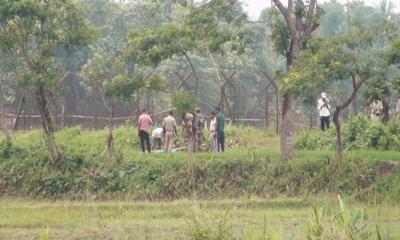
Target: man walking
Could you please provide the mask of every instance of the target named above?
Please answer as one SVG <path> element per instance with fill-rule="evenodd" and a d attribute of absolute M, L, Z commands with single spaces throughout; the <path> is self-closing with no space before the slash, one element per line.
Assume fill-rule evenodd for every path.
<path fill-rule="evenodd" d="M 225 140 L 224 129 L 225 117 L 220 108 L 219 107 L 215 110 L 217 111 L 216 119 L 216 123 L 217 141 L 218 151 L 220 151 L 224 152 L 225 148 Z"/>
<path fill-rule="evenodd" d="M 330 111 L 331 105 L 330 107 L 329 100 L 325 92 L 323 92 L 318 100 L 318 109 L 320 118 L 321 126 L 321 130 L 324 131 L 325 131 L 325 125 L 327 129 L 329 129 L 330 121 Z"/>
<path fill-rule="evenodd" d="M 173 110 L 169 111 L 169 115 L 165 118 L 164 118 L 163 122 L 164 142 L 164 152 L 166 153 L 170 153 L 172 150 L 175 138 L 175 137 L 177 134 L 176 122 L 174 117 L 173 116 Z"/>
<path fill-rule="evenodd" d="M 145 147 L 147 147 L 148 154 L 149 152 L 150 154 L 151 150 L 149 135 L 150 127 L 151 127 L 153 123 L 151 118 L 147 113 L 146 109 L 144 109 L 143 108 L 142 113 L 139 117 L 138 122 L 138 134 L 140 138 L 141 148 L 142 152 L 145 153 L 146 149 Z"/>

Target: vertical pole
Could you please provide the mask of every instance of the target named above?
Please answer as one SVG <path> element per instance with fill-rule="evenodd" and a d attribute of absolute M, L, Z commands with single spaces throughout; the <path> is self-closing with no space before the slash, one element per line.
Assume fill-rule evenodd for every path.
<path fill-rule="evenodd" d="M 21 111 L 25 100 L 25 96 L 22 96 L 17 112 L 15 122 L 14 121 L 13 131 L 15 131 L 16 130 L 18 126 L 18 122 L 20 117 Z"/>

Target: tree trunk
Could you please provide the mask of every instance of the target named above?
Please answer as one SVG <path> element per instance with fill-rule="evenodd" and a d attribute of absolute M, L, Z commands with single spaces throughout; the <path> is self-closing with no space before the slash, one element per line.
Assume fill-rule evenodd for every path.
<path fill-rule="evenodd" d="M 113 124 L 114 110 L 114 106 L 112 106 L 110 107 L 109 124 L 109 132 L 107 142 L 107 148 L 109 160 L 111 162 L 113 159 Z"/>
<path fill-rule="evenodd" d="M 60 128 L 60 129 L 64 129 L 65 125 L 65 103 L 64 103 L 61 108 L 61 114 L 60 118 L 61 116 L 61 119 L 60 123 L 61 121 Z"/>
<path fill-rule="evenodd" d="M 266 89 L 265 102 L 265 127 L 268 128 L 269 126 L 269 117 L 270 101 L 268 91 L 269 87 L 268 85 Z"/>
<path fill-rule="evenodd" d="M 342 160 L 343 156 L 343 151 L 341 137 L 341 131 L 340 120 L 339 118 L 341 109 L 339 108 L 337 108 L 334 114 L 333 119 L 335 125 L 336 133 L 336 158 L 339 163 Z"/>
<path fill-rule="evenodd" d="M 277 89 L 275 93 L 275 94 L 276 116 L 276 124 L 275 128 L 276 134 L 279 134 L 280 119 L 279 115 L 280 117 L 279 110 L 279 95 Z"/>
<path fill-rule="evenodd" d="M 312 130 L 314 125 L 313 122 L 314 124 L 314 109 L 311 105 L 311 108 L 309 112 L 309 129 Z"/>
<path fill-rule="evenodd" d="M 293 117 L 294 113 L 292 108 L 293 102 L 291 94 L 287 92 L 283 94 L 282 115 L 282 119 L 280 132 L 280 136 L 281 160 L 285 162 L 293 160 L 294 156 L 294 124 Z M 291 41 L 290 49 L 287 55 L 287 70 L 289 71 L 293 63 L 295 58 L 296 58 L 300 51 L 300 45 L 301 41 L 299 38 L 291 36 L 293 37 Z"/>
<path fill-rule="evenodd" d="M 3 91 L 2 84 L 3 84 L 2 77 L 4 76 L 0 76 L 1 77 L 0 88 L 0 110 L 1 114 L 0 119 L 0 129 L 2 133 L 3 133 L 6 140 L 6 141 L 10 141 L 11 140 L 11 136 L 7 130 L 4 126 L 4 118 L 5 114 L 4 105 Z"/>
<path fill-rule="evenodd" d="M 62 157 L 62 155 L 56 144 L 54 136 L 55 129 L 54 127 L 54 123 L 49 110 L 49 106 L 44 87 L 43 85 L 38 85 L 36 88 L 36 98 L 39 112 L 40 112 L 42 124 L 43 129 L 48 150 L 50 152 L 53 163 L 58 164 Z"/>
<path fill-rule="evenodd" d="M 390 95 L 389 97 L 385 97 L 382 101 L 383 109 L 383 116 L 382 120 L 385 125 L 390 119 Z"/>
<path fill-rule="evenodd" d="M 183 53 L 189 64 L 193 73 L 195 80 L 195 85 L 194 92 L 196 96 L 198 92 L 199 79 L 195 68 L 190 58 L 186 52 Z"/>
<path fill-rule="evenodd" d="M 293 130 L 294 124 L 293 113 L 293 109 L 291 108 L 292 104 L 292 98 L 290 94 L 289 93 L 285 93 L 283 97 L 282 112 L 282 119 L 280 133 L 281 160 L 285 162 L 292 160 L 293 160 L 294 156 L 294 141 Z"/>

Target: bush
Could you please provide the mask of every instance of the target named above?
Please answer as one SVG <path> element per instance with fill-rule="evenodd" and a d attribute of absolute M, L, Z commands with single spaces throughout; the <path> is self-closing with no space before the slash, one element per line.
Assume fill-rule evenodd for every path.
<path fill-rule="evenodd" d="M 386 126 L 380 122 L 371 122 L 364 114 L 360 114 L 343 123 L 342 132 L 342 142 L 344 149 L 349 150 L 400 150 L 400 122 L 396 120 L 392 120 Z M 335 130 L 332 128 L 325 132 L 308 132 L 298 137 L 295 144 L 297 149 L 310 150 L 330 150 L 335 148 L 336 140 Z"/>

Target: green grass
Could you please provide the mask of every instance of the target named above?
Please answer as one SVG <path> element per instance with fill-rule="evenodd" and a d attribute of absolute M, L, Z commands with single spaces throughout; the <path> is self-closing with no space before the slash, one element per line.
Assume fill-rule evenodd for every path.
<path fill-rule="evenodd" d="M 299 198 L 267 200 L 256 198 L 246 199 L 210 201 L 195 201 L 183 200 L 168 202 L 131 202 L 63 201 L 52 202 L 29 201 L 10 199 L 0 199 L 0 238 L 9 239 L 34 239 L 47 230 L 49 239 L 151 239 L 187 239 L 187 232 L 190 227 L 193 216 L 202 220 L 209 218 L 213 219 L 225 216 L 232 225 L 231 230 L 236 239 L 249 239 L 248 234 L 250 230 L 260 232 L 262 228 L 266 228 L 267 233 L 273 234 L 281 239 L 288 239 L 292 236 L 296 239 L 305 239 L 304 230 L 313 220 L 313 212 L 312 205 L 328 209 L 329 215 L 324 217 L 324 221 L 328 221 L 340 209 L 334 196 L 322 196 L 310 198 Z M 400 207 L 387 205 L 377 206 L 364 205 L 348 201 L 348 207 L 353 208 L 365 208 L 367 213 L 370 218 L 368 227 L 372 228 L 377 224 L 390 232 L 390 236 L 398 236 L 400 232 Z"/>
<path fill-rule="evenodd" d="M 334 222 L 340 212 L 335 192 L 342 192 L 348 208 L 353 210 L 363 208 L 368 216 L 368 229 L 374 232 L 377 225 L 385 239 L 399 239 L 400 233 L 400 207 L 399 168 L 400 152 L 390 151 L 346 151 L 344 164 L 337 166 L 334 161 L 334 152 L 329 150 L 297 151 L 296 160 L 288 164 L 279 161 L 279 138 L 267 131 L 245 127 L 232 127 L 227 129 L 228 152 L 222 153 L 195 153 L 194 158 L 197 194 L 199 201 L 187 200 L 191 195 L 190 178 L 186 169 L 186 153 L 166 154 L 139 154 L 136 132 L 134 128 L 122 127 L 115 130 L 115 159 L 112 163 L 107 160 L 106 147 L 107 131 L 83 131 L 77 127 L 58 132 L 56 138 L 64 154 L 64 171 L 52 168 L 43 144 L 41 130 L 14 133 L 12 146 L 0 145 L 0 226 L 0 239 L 191 239 L 195 234 L 203 236 L 202 240 L 213 239 L 208 234 L 219 229 L 230 232 L 230 239 L 260 240 L 265 239 L 306 239 L 306 232 L 315 222 L 313 206 L 321 213 L 325 234 L 329 234 L 329 228 L 345 232 L 345 228 Z M 142 199 L 159 201 L 131 201 Z M 357 215 L 349 211 L 349 216 Z M 75 201 L 65 199 L 81 199 Z"/>

